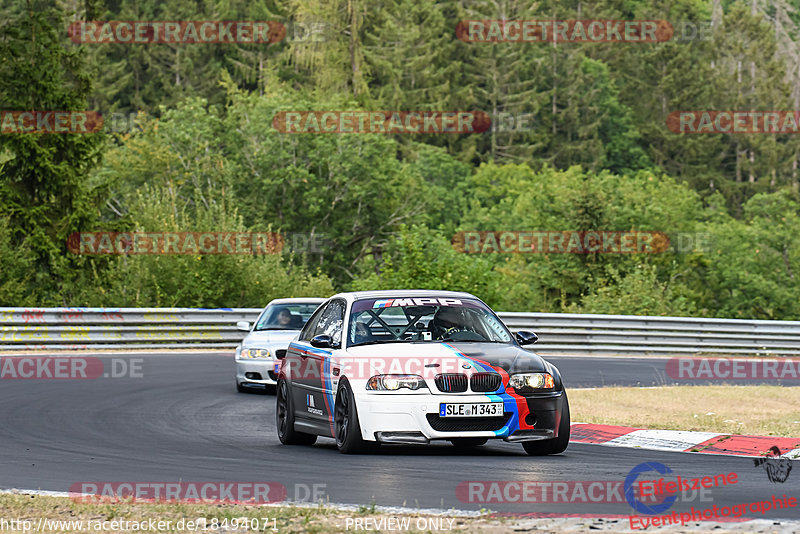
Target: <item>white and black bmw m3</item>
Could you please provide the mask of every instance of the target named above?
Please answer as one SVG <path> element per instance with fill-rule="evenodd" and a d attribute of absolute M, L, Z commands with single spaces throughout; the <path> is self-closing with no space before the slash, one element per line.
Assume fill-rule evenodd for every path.
<path fill-rule="evenodd" d="M 426 444 L 433 440 L 448 440 L 457 446 L 478 446 L 493 438 L 520 443 L 531 456 L 564 452 L 569 442 L 570 419 L 567 396 L 557 367 L 522 347 L 537 341 L 534 333 L 520 331 L 513 335 L 488 306 L 471 294 L 422 290 L 344 293 L 333 296 L 317 309 L 282 359 L 277 386 L 277 430 L 283 444 L 313 444 L 319 436 L 334 438 L 341 453 L 359 452 L 381 443 Z"/>

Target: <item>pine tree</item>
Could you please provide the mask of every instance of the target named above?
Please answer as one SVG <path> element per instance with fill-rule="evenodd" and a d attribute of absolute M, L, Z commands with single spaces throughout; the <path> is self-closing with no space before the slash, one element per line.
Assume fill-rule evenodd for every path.
<path fill-rule="evenodd" d="M 321 42 L 300 43 L 291 47 L 291 61 L 299 73 L 306 73 L 310 76 L 314 88 L 320 90 L 323 94 L 344 93 L 356 98 L 366 96 L 368 73 L 364 65 L 363 28 L 367 20 L 369 3 L 363 0 L 291 0 L 288 15 L 295 21 L 304 24 L 324 23 L 327 27 L 326 35 L 330 36 Z"/>
<path fill-rule="evenodd" d="M 34 271 L 31 291 L 41 296 L 58 281 L 58 275 L 69 271 L 70 259 L 66 253 L 67 235 L 82 229 L 98 216 L 99 192 L 93 189 L 88 179 L 89 172 L 97 163 L 103 143 L 102 133 L 77 133 L 59 134 L 37 133 L 15 133 L 0 135 L 0 152 L 4 160 L 0 169 L 0 217 L 9 221 L 12 242 L 19 244 L 24 241 L 32 248 Z M 86 109 L 86 100 L 92 89 L 92 81 L 82 48 L 69 45 L 64 30 L 69 23 L 63 12 L 44 1 L 28 0 L 25 5 L 7 12 L 8 20 L 0 29 L 0 96 L 6 110 L 31 111 L 81 111 Z"/>

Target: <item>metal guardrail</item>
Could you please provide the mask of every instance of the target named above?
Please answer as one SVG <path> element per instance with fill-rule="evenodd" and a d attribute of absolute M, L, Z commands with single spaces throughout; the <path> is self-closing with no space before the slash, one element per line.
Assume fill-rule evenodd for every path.
<path fill-rule="evenodd" d="M 234 348 L 246 334 L 236 329 L 235 323 L 241 320 L 254 321 L 262 309 L 255 308 L 229 308 L 207 309 L 183 308 L 42 308 L 38 309 L 0 308 L 0 350 L 28 349 L 67 350 L 85 349 L 154 348 Z"/>
<path fill-rule="evenodd" d="M 500 316 L 511 330 L 527 329 L 536 332 L 540 339 L 534 349 L 540 354 L 611 354 L 644 355 L 697 354 L 768 355 L 784 356 L 800 354 L 800 321 L 773 321 L 672 317 L 499 312 Z M 234 348 L 244 335 L 234 324 L 241 320 L 254 321 L 262 309 L 255 308 L 198 309 L 190 308 L 46 308 L 40 309 L 0 308 L 0 350 L 61 349 Z"/>
<path fill-rule="evenodd" d="M 591 354 L 662 355 L 685 354 L 800 355 L 800 321 L 776 321 L 675 317 L 575 314 L 525 313 L 507 312 L 499 314 L 507 326 L 513 330 L 527 328 L 537 333 L 540 339 L 535 350 L 543 354 Z"/>

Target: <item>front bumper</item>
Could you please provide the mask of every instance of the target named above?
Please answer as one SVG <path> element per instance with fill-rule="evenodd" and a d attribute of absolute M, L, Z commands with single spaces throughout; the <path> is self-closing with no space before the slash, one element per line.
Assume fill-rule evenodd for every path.
<path fill-rule="evenodd" d="M 236 382 L 242 386 L 256 388 L 265 388 L 276 384 L 278 374 L 274 372 L 275 365 L 281 363 L 277 360 L 265 359 L 236 359 Z"/>
<path fill-rule="evenodd" d="M 469 394 L 447 395 L 361 392 L 355 396 L 363 439 L 388 443 L 426 443 L 432 440 L 447 440 L 457 438 L 479 438 L 502 439 L 511 442 L 543 440 L 556 437 L 560 420 L 563 392 L 544 397 L 527 397 L 526 401 L 532 416 L 528 421 L 534 421 L 534 428 L 520 429 L 519 410 L 516 400 L 505 395 L 501 398 L 495 395 Z M 445 418 L 439 416 L 439 403 L 484 403 L 503 399 L 505 412 L 502 418 L 495 417 Z"/>

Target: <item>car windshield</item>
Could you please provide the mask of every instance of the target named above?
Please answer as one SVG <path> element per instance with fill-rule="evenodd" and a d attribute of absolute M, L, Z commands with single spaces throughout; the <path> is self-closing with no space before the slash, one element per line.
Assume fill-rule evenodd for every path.
<path fill-rule="evenodd" d="M 368 299 L 356 301 L 352 307 L 348 330 L 348 346 L 388 343 L 411 342 L 431 342 L 454 341 L 506 343 L 511 342 L 511 335 L 503 324 L 484 304 L 474 299 L 432 298 L 396 298 L 394 299 Z"/>
<path fill-rule="evenodd" d="M 255 331 L 272 330 L 300 330 L 319 305 L 318 303 L 307 303 L 299 302 L 297 303 L 273 304 L 267 307 L 260 317 L 254 329 Z"/>

